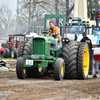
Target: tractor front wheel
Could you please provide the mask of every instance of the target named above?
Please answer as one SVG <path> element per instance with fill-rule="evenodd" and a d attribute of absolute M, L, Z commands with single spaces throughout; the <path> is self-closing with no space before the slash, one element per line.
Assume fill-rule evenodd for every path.
<path fill-rule="evenodd" d="M 18 78 L 21 79 L 25 79 L 27 74 L 27 72 L 23 65 L 23 59 L 24 58 L 20 57 L 17 59 L 16 68 L 16 73 Z"/>
<path fill-rule="evenodd" d="M 64 78 L 65 68 L 65 64 L 63 59 L 62 58 L 58 58 L 55 63 L 54 68 L 54 76 L 55 80 L 60 80 Z"/>

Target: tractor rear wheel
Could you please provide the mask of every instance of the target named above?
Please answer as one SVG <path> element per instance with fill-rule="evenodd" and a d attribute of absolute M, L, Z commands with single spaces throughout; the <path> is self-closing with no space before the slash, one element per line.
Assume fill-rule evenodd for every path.
<path fill-rule="evenodd" d="M 6 43 L 2 43 L 1 47 L 2 46 L 4 48 L 6 48 Z"/>
<path fill-rule="evenodd" d="M 10 43 L 4 43 L 3 42 L 2 47 L 5 48 L 9 49 L 9 57 L 11 57 L 11 48 L 9 44 Z"/>
<path fill-rule="evenodd" d="M 10 50 L 8 48 L 4 48 L 6 49 L 6 54 L 7 58 L 10 57 Z"/>
<path fill-rule="evenodd" d="M 17 49 L 16 48 L 12 48 L 11 51 L 11 58 L 17 58 Z"/>
<path fill-rule="evenodd" d="M 24 48 L 26 41 L 22 41 L 18 46 L 17 51 L 18 51 L 17 55 L 17 59 L 19 57 L 22 57 L 23 56 Z"/>
<path fill-rule="evenodd" d="M 86 79 L 88 78 L 89 64 L 89 52 L 88 45 L 89 44 L 75 41 L 70 41 L 70 42 L 65 44 L 63 48 L 62 57 L 64 59 L 65 63 L 65 74 L 64 78 L 81 79 Z"/>
<path fill-rule="evenodd" d="M 88 78 L 89 66 L 89 53 L 88 44 L 87 43 L 83 43 L 83 42 L 79 44 L 78 53 L 77 65 L 78 77 L 80 79 L 87 79 Z"/>
<path fill-rule="evenodd" d="M 65 64 L 63 59 L 62 58 L 58 58 L 55 63 L 54 68 L 54 76 L 55 80 L 60 80 L 64 78 L 65 68 Z"/>
<path fill-rule="evenodd" d="M 66 43 L 63 48 L 62 55 L 63 60 L 64 58 L 65 64 L 65 73 L 64 78 L 67 79 L 71 78 L 72 79 L 77 79 L 78 78 L 77 73 L 77 56 L 78 50 L 79 42 L 75 41 L 71 41 L 67 43 Z"/>
<path fill-rule="evenodd" d="M 10 43 L 6 43 L 6 47 L 9 49 L 9 54 L 10 52 L 9 57 L 11 57 L 11 48 L 9 44 Z"/>
<path fill-rule="evenodd" d="M 32 40 L 28 41 L 25 43 L 23 54 L 24 55 L 31 55 L 33 52 Z"/>
<path fill-rule="evenodd" d="M 7 58 L 7 53 L 5 47 L 3 53 L 3 58 Z"/>
<path fill-rule="evenodd" d="M 8 58 L 10 54 L 9 49 L 8 48 L 4 48 L 3 55 L 4 58 Z"/>
<path fill-rule="evenodd" d="M 27 74 L 27 72 L 23 65 L 23 59 L 24 58 L 20 57 L 17 59 L 16 68 L 16 73 L 18 78 L 21 79 L 25 79 Z"/>

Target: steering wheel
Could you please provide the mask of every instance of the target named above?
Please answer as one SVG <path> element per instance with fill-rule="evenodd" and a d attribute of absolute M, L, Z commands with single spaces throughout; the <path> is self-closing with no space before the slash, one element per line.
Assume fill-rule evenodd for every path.
<path fill-rule="evenodd" d="M 59 34 L 57 33 L 51 33 L 52 37 L 57 38 L 55 37 Z"/>

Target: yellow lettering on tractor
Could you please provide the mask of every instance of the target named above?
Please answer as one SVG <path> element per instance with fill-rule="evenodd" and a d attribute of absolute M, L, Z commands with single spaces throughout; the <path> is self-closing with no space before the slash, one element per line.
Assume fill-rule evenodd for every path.
<path fill-rule="evenodd" d="M 51 43 L 51 41 L 46 41 L 47 43 Z"/>

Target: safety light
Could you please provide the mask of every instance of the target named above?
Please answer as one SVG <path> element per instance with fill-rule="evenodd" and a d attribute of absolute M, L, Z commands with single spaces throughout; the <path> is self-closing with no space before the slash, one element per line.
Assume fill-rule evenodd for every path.
<path fill-rule="evenodd" d="M 26 33 L 23 34 L 26 35 Z"/>
<path fill-rule="evenodd" d="M 68 42 L 68 39 L 66 39 L 66 42 Z"/>
<path fill-rule="evenodd" d="M 63 22 L 63 20 L 60 21 Z"/>
<path fill-rule="evenodd" d="M 66 40 L 63 39 L 62 41 L 64 42 Z"/>
<path fill-rule="evenodd" d="M 98 12 L 97 17 L 97 19 L 100 19 L 100 12 Z"/>
<path fill-rule="evenodd" d="M 89 23 L 89 20 L 87 20 L 87 23 Z"/>

